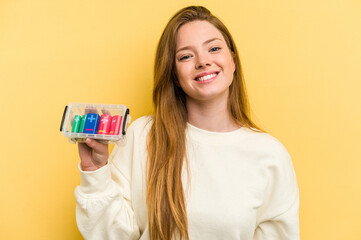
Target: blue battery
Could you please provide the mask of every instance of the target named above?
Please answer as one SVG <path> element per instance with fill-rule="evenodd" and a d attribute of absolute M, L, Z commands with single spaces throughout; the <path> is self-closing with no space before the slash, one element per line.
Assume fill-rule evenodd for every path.
<path fill-rule="evenodd" d="M 96 134 L 97 133 L 100 117 L 98 114 L 90 113 L 89 112 L 86 116 L 86 120 L 85 122 L 83 134 L 84 133 Z"/>

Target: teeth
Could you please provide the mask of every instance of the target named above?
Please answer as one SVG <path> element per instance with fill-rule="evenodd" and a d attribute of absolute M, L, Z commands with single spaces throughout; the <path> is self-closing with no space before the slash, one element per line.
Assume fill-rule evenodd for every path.
<path fill-rule="evenodd" d="M 197 79 L 197 81 L 204 81 L 214 77 L 218 74 L 215 73 L 214 74 L 210 74 L 205 76 L 203 76 Z"/>

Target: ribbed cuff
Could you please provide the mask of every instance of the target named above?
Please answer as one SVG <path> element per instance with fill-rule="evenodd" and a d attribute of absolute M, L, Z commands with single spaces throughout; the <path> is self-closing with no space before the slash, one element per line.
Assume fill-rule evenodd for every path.
<path fill-rule="evenodd" d="M 108 164 L 94 171 L 84 171 L 81 169 L 80 162 L 78 166 L 79 169 L 81 178 L 81 182 L 79 187 L 81 192 L 85 194 L 91 194 L 95 193 L 100 194 L 107 192 L 107 190 L 109 190 L 111 186 L 111 174 L 109 162 Z"/>

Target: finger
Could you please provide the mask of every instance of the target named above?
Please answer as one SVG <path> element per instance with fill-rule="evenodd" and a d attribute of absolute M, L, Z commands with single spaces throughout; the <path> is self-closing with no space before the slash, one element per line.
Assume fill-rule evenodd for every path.
<path fill-rule="evenodd" d="M 102 109 L 102 114 L 112 115 L 110 111 L 106 109 Z"/>
<path fill-rule="evenodd" d="M 92 148 L 95 152 L 102 153 L 107 151 L 108 145 L 104 143 L 99 142 L 93 139 L 88 138 L 85 140 L 85 144 L 89 147 Z"/>
<path fill-rule="evenodd" d="M 98 112 L 96 108 L 93 107 L 95 106 L 86 106 L 84 112 L 85 116 L 86 115 L 89 113 L 93 113 L 98 114 Z"/>

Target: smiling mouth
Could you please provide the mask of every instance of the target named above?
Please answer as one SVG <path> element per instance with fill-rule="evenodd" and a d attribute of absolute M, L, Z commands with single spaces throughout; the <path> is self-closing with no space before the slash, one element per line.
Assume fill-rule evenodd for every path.
<path fill-rule="evenodd" d="M 200 82 L 208 80 L 213 78 L 217 76 L 219 74 L 217 73 L 212 73 L 210 74 L 196 78 L 195 80 L 197 81 L 201 81 Z"/>

